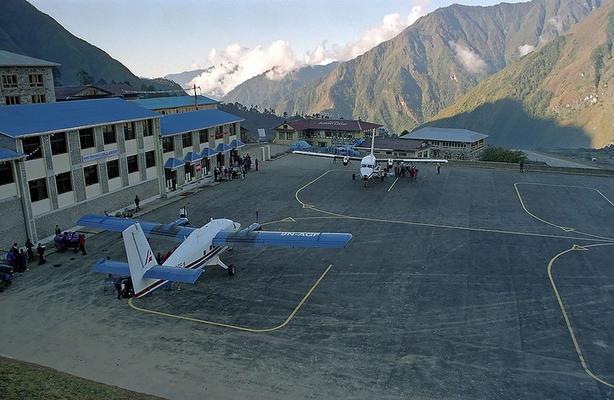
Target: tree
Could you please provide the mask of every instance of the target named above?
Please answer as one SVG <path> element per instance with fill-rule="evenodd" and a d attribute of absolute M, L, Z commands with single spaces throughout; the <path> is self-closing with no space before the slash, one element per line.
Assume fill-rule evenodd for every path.
<path fill-rule="evenodd" d="M 88 72 L 84 70 L 80 70 L 77 74 L 77 76 L 81 85 L 86 85 L 93 84 L 95 80 L 93 76 L 89 75 L 89 73 Z"/>

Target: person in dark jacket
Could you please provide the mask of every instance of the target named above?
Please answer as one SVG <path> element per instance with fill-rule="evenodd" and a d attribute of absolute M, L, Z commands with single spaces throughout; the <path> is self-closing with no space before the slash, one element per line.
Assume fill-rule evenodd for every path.
<path fill-rule="evenodd" d="M 39 259 L 38 264 L 41 265 L 47 262 L 44 256 L 45 248 L 41 243 L 38 243 L 37 249 L 37 253 L 39 257 Z"/>
<path fill-rule="evenodd" d="M 85 235 L 81 234 L 79 236 L 79 249 L 82 253 L 82 255 L 86 255 L 87 254 L 85 250 Z"/>
<path fill-rule="evenodd" d="M 140 200 L 138 196 L 138 193 L 135 197 L 134 201 L 136 208 L 135 212 L 136 211 L 137 212 L 141 210 L 140 205 Z"/>
<path fill-rule="evenodd" d="M 25 244 L 25 246 L 27 250 L 28 262 L 32 262 L 34 259 L 34 255 L 33 248 L 34 246 L 30 238 L 28 238 Z"/>

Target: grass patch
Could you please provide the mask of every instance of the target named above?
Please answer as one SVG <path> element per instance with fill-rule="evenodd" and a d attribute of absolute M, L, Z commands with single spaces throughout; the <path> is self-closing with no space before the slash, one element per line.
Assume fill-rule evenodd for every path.
<path fill-rule="evenodd" d="M 4 400 L 36 400 L 40 399 L 49 400 L 92 400 L 96 399 L 117 400 L 159 400 L 163 398 L 138 393 L 77 377 L 49 368 L 38 365 L 0 357 L 0 398 Z"/>

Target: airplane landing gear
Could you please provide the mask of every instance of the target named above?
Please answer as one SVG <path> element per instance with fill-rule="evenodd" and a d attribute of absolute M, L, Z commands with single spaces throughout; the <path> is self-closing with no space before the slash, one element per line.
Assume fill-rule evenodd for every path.
<path fill-rule="evenodd" d="M 364 180 L 364 186 L 366 189 L 367 185 L 367 180 Z"/>
<path fill-rule="evenodd" d="M 356 179 L 356 175 L 354 172 L 352 175 L 352 180 L 355 180 Z"/>
<path fill-rule="evenodd" d="M 381 176 L 381 181 L 384 182 L 384 175 Z"/>
<path fill-rule="evenodd" d="M 236 271 L 235 270 L 235 266 L 232 264 L 231 263 L 228 267 L 227 272 L 228 270 L 228 275 L 230 276 L 234 276 Z"/>

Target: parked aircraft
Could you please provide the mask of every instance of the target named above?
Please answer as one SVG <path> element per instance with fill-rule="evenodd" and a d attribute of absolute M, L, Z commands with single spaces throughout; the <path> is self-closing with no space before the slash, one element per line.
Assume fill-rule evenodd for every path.
<path fill-rule="evenodd" d="M 136 298 L 141 297 L 171 282 L 195 283 L 202 273 L 205 267 L 216 265 L 227 270 L 229 275 L 235 275 L 235 267 L 220 261 L 220 254 L 234 246 L 239 246 L 307 248 L 344 248 L 353 236 L 348 233 L 285 232 L 263 231 L 260 224 L 255 223 L 240 231 L 240 224 L 229 219 L 213 219 L 200 228 L 189 227 L 187 218 L 181 218 L 170 224 L 166 224 L 115 217 L 94 215 L 84 215 L 78 221 L 79 225 L 112 231 L 122 232 L 128 263 L 104 259 L 97 261 L 92 270 L 96 272 L 131 277 Z M 148 235 L 157 235 L 171 238 L 181 243 L 162 265 L 158 265 L 147 239 Z"/>
<path fill-rule="evenodd" d="M 373 178 L 378 178 L 383 181 L 388 172 L 393 166 L 395 162 L 400 163 L 447 163 L 447 160 L 443 159 L 412 158 L 406 159 L 391 158 L 389 159 L 378 159 L 374 154 L 374 144 L 375 136 L 373 134 L 370 153 L 361 158 L 351 156 L 323 153 L 303 151 L 293 151 L 294 154 L 313 156 L 320 157 L 341 159 L 344 165 L 348 165 L 350 160 L 360 160 L 360 168 L 358 172 L 364 183 L 364 187 L 367 187 L 367 182 Z M 356 179 L 356 173 L 353 173 L 352 180 Z M 384 163 L 387 165 L 383 166 L 379 163 Z"/>

